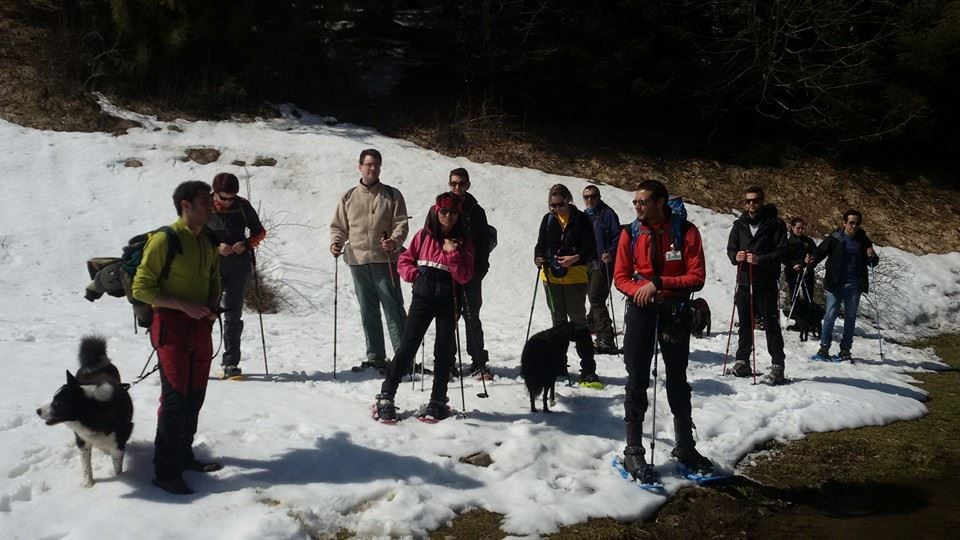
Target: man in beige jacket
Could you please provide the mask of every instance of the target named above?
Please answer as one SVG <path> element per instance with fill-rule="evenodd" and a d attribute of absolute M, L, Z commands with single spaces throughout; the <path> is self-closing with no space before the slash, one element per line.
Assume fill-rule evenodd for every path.
<path fill-rule="evenodd" d="M 396 269 L 396 261 L 408 233 L 407 212 L 404 199 L 399 190 L 381 183 L 379 178 L 382 161 L 381 153 L 373 148 L 361 151 L 359 159 L 360 182 L 341 197 L 330 226 L 330 250 L 335 258 L 343 254 L 350 269 L 361 311 L 362 324 L 365 335 L 367 360 L 360 365 L 361 369 L 371 367 L 382 370 L 386 367 L 386 354 L 380 308 L 382 304 L 394 352 L 400 346 L 406 315 Z"/>

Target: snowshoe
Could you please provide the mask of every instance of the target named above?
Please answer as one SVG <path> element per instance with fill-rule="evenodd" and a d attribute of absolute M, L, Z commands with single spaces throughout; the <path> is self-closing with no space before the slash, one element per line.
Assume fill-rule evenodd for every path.
<path fill-rule="evenodd" d="M 635 483 L 642 489 L 654 492 L 662 492 L 664 488 L 662 481 L 652 466 L 646 464 L 636 477 L 625 468 L 623 459 L 615 454 L 611 461 L 612 468 L 624 479 Z"/>
<path fill-rule="evenodd" d="M 690 469 L 678 461 L 676 468 L 678 473 L 686 479 L 694 482 L 699 485 L 702 485 L 713 482 L 730 478 L 734 475 L 716 471 L 712 471 L 708 474 L 704 474 Z"/>
<path fill-rule="evenodd" d="M 245 379 L 239 366 L 228 365 L 230 366 L 223 366 L 223 370 L 220 375 L 221 380 L 229 380 L 240 381 Z"/>
<path fill-rule="evenodd" d="M 392 425 L 400 421 L 393 398 L 381 394 L 378 394 L 374 403 L 371 408 L 371 417 L 381 423 Z"/>
<path fill-rule="evenodd" d="M 381 375 L 385 374 L 388 366 L 387 362 L 384 360 L 376 360 L 372 361 L 363 361 L 360 365 L 351 367 L 351 372 L 362 372 L 368 369 L 376 369 Z"/>
<path fill-rule="evenodd" d="M 578 382 L 578 386 L 584 388 L 588 388 L 597 390 L 601 390 L 605 388 L 604 385 L 596 374 L 597 373 L 584 373 L 580 375 Z"/>
<path fill-rule="evenodd" d="M 611 341 L 607 340 L 598 340 L 594 342 L 594 346 L 595 354 L 608 355 L 615 355 L 619 354 L 619 350 Z"/>
<path fill-rule="evenodd" d="M 480 365 L 472 364 L 469 369 L 470 376 L 476 380 L 480 380 L 481 378 L 487 381 L 493 380 L 494 376 L 491 370 L 485 365 Z"/>
<path fill-rule="evenodd" d="M 421 410 L 416 417 L 422 422 L 429 423 L 436 423 L 450 416 L 452 411 L 449 406 L 445 403 L 434 400 L 430 400 Z"/>
<path fill-rule="evenodd" d="M 774 386 L 786 384 L 786 380 L 784 376 L 784 366 L 773 365 L 767 374 L 765 374 L 759 382 L 763 384 Z"/>

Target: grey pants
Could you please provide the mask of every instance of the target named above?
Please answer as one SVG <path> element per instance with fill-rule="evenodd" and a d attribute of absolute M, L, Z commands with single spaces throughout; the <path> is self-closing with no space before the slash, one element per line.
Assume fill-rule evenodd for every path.
<path fill-rule="evenodd" d="M 384 341 L 380 307 L 383 306 L 383 313 L 386 318 L 392 346 L 395 352 L 400 348 L 406 316 L 398 274 L 386 263 L 372 263 L 364 265 L 351 265 L 350 269 L 360 309 L 366 344 L 366 353 L 368 361 L 383 361 L 387 359 Z"/>
<path fill-rule="evenodd" d="M 252 261 L 247 253 L 238 255 L 220 256 L 220 263 L 222 294 L 221 304 L 224 309 L 223 316 L 223 332 L 224 350 L 221 362 L 223 366 L 237 366 L 241 358 L 240 343 L 244 325 L 242 318 L 245 290 L 252 272 Z"/>
<path fill-rule="evenodd" d="M 599 261 L 588 266 L 588 273 L 589 283 L 588 296 L 590 307 L 587 317 L 590 330 L 595 333 L 599 341 L 612 345 L 614 341 L 614 330 L 611 317 L 607 307 L 607 299 L 610 294 L 610 282 L 607 277 L 612 278 L 612 272 L 609 267 L 605 268 L 605 264 Z"/>
<path fill-rule="evenodd" d="M 577 328 L 587 328 L 587 323 L 585 306 L 588 287 L 587 283 L 580 284 L 560 285 L 543 283 L 547 298 L 547 302 L 551 309 L 552 319 L 554 326 L 558 325 L 568 320 Z M 596 369 L 593 344 L 590 339 L 589 333 L 585 333 L 585 337 L 576 341 L 575 345 L 580 360 L 581 374 L 595 373 Z"/>

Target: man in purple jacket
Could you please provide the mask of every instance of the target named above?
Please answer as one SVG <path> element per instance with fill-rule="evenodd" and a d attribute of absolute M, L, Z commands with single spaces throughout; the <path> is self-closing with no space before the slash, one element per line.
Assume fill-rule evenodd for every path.
<path fill-rule="evenodd" d="M 587 317 L 589 328 L 596 336 L 594 346 L 596 354 L 618 354 L 618 350 L 614 343 L 614 331 L 611 318 L 606 303 L 610 290 L 613 273 L 614 261 L 621 229 L 617 213 L 602 201 L 598 187 L 594 185 L 589 185 L 583 189 L 584 211 L 592 221 L 597 251 L 597 259 L 588 265 L 588 277 L 589 281 L 588 296 L 590 307 Z"/>

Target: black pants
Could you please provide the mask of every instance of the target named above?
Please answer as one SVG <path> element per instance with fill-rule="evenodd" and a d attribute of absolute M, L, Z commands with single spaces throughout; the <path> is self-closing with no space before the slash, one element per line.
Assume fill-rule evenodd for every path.
<path fill-rule="evenodd" d="M 778 298 L 779 290 L 776 283 L 769 284 L 755 284 L 752 289 L 754 308 L 754 317 L 763 319 L 768 351 L 773 365 L 784 366 L 784 342 L 780 325 L 778 309 Z M 735 358 L 739 360 L 749 361 L 753 344 L 753 329 L 754 323 L 751 319 L 749 299 L 751 290 L 749 284 L 740 284 L 735 296 L 735 300 L 739 322 L 738 347 Z"/>
<path fill-rule="evenodd" d="M 457 306 L 464 319 L 466 338 L 466 349 L 474 364 L 481 366 L 487 364 L 488 354 L 484 347 L 484 336 L 480 314 L 480 310 L 482 306 L 482 279 L 475 278 L 459 288 L 460 292 L 458 299 L 459 305 Z"/>
<path fill-rule="evenodd" d="M 222 305 L 224 309 L 223 317 L 224 323 L 223 330 L 224 350 L 221 362 L 223 366 L 238 366 L 241 355 L 240 346 L 242 333 L 244 325 L 242 318 L 245 291 L 252 272 L 252 262 L 249 256 L 245 253 L 240 255 L 220 256 L 220 263 L 222 290 Z"/>
<path fill-rule="evenodd" d="M 598 261 L 588 266 L 588 277 L 589 281 L 588 296 L 590 308 L 586 318 L 591 331 L 596 334 L 598 341 L 606 342 L 610 344 L 614 343 L 614 330 L 611 317 L 607 307 L 607 300 L 610 294 L 610 278 L 612 274 L 612 265 Z"/>
<path fill-rule="evenodd" d="M 436 318 L 436 337 L 434 345 L 434 370 L 431 400 L 446 402 L 447 387 L 452 367 L 454 363 L 455 339 L 453 296 L 444 298 L 419 296 L 414 293 L 407 316 L 400 345 L 388 368 L 386 377 L 381 388 L 381 395 L 394 396 L 404 375 L 411 372 L 416 353 L 431 323 Z"/>
<path fill-rule="evenodd" d="M 691 390 L 686 377 L 689 354 L 690 326 L 689 310 L 685 308 L 685 301 L 667 302 L 640 307 L 628 300 L 625 314 L 624 359 L 628 375 L 624 405 L 626 422 L 642 423 L 648 406 L 647 389 L 650 384 L 651 361 L 654 355 L 655 327 L 659 330 L 659 346 L 663 365 L 666 375 L 666 389 L 668 402 L 675 419 L 687 421 L 691 418 Z"/>

